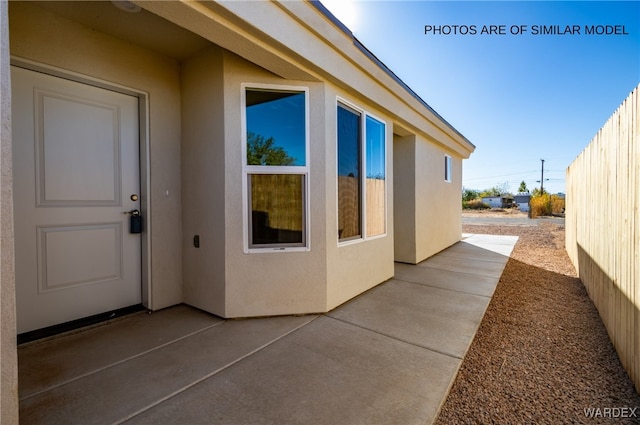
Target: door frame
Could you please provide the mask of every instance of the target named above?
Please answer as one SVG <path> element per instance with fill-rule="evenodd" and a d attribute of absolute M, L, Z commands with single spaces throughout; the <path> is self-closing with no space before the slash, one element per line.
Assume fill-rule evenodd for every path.
<path fill-rule="evenodd" d="M 142 303 L 145 308 L 151 309 L 153 295 L 151 277 L 151 233 L 152 229 L 150 217 L 151 211 L 150 192 L 150 153 L 149 126 L 149 93 L 140 90 L 53 66 L 11 55 L 10 65 L 19 67 L 76 82 L 93 86 L 138 98 L 139 156 L 140 190 L 140 205 L 141 213 L 144 218 L 144 230 L 141 236 L 141 277 Z"/>

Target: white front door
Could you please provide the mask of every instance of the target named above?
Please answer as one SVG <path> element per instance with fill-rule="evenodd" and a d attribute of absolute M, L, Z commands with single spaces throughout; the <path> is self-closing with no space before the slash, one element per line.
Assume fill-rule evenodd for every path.
<path fill-rule="evenodd" d="M 138 98 L 109 90 L 12 66 L 12 115 L 15 230 L 15 258 L 18 334 L 141 303 L 141 235 L 129 233 L 129 216 L 122 212 L 140 208 Z"/>

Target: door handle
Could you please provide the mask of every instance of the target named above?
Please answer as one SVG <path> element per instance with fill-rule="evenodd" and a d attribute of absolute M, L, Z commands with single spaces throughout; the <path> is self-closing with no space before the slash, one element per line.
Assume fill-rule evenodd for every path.
<path fill-rule="evenodd" d="M 131 209 L 133 210 L 123 212 L 123 214 L 128 215 L 134 216 L 138 216 L 140 215 L 140 211 L 137 209 Z"/>

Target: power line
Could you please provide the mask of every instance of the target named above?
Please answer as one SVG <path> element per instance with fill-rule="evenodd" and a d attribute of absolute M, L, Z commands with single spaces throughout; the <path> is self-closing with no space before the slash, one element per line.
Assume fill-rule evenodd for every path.
<path fill-rule="evenodd" d="M 479 177 L 467 179 L 464 180 L 481 180 L 497 178 L 521 175 L 533 173 L 539 171 L 537 170 L 532 170 L 528 171 L 524 171 L 516 173 L 504 174 L 502 175 L 488 176 Z"/>

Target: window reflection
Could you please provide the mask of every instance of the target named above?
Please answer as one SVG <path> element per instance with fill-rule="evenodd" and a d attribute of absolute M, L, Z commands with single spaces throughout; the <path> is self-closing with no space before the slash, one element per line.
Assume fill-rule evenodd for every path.
<path fill-rule="evenodd" d="M 385 124 L 367 115 L 366 120 L 366 216 L 366 236 L 373 236 L 385 233 L 385 136 Z"/>
<path fill-rule="evenodd" d="M 338 105 L 337 111 L 338 141 L 338 218 L 339 240 L 345 240 L 359 237 L 361 233 L 361 203 L 360 172 L 361 168 L 360 151 L 360 114 L 353 110 L 342 105 Z"/>
<path fill-rule="evenodd" d="M 286 166 L 306 166 L 305 101 L 305 92 L 274 91 L 247 89 L 246 94 L 247 155 L 247 165 Z"/>

